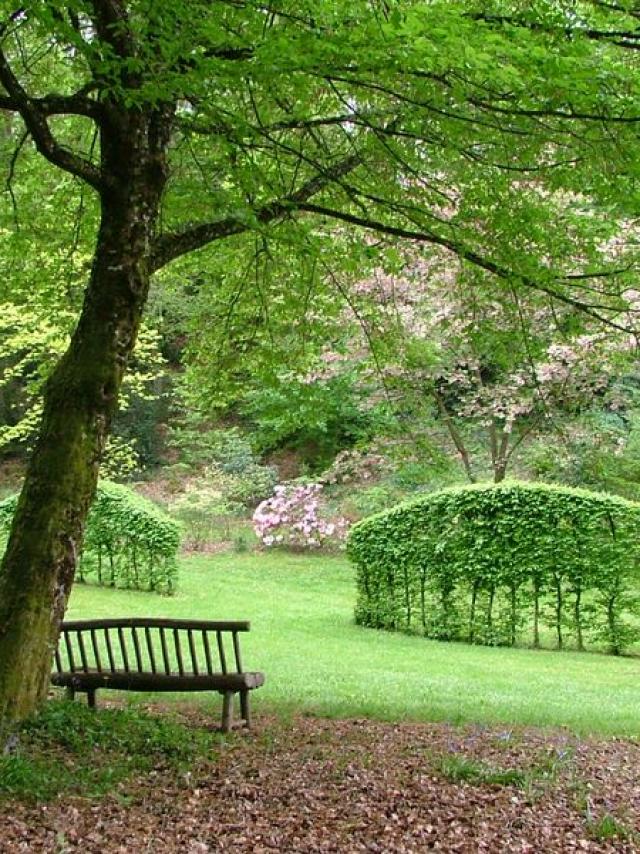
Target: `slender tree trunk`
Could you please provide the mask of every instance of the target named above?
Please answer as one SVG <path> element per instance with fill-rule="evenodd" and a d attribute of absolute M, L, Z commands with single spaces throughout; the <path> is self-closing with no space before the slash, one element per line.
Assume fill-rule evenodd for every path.
<path fill-rule="evenodd" d="M 456 425 L 450 413 L 447 409 L 445 402 L 441 394 L 434 388 L 432 394 L 451 439 L 464 467 L 465 472 L 470 483 L 476 483 L 476 478 L 472 468 L 470 457 L 461 434 Z"/>
<path fill-rule="evenodd" d="M 494 455 L 492 452 L 492 461 L 494 472 L 494 483 L 500 483 L 505 479 L 509 458 L 508 452 L 509 438 L 510 434 L 503 431 L 499 445 L 499 447 L 496 442 L 496 450 Z"/>
<path fill-rule="evenodd" d="M 115 111 L 100 140 L 104 175 L 113 176 L 101 194 L 101 219 L 90 278 L 81 315 L 69 347 L 46 385 L 43 418 L 38 441 L 31 457 L 0 572 L 0 729 L 30 714 L 46 694 L 51 661 L 82 546 L 85 521 L 96 487 L 100 460 L 117 405 L 118 394 L 126 365 L 134 346 L 149 286 L 149 251 L 166 177 L 164 157 L 169 129 L 162 124 L 160 111 L 131 113 Z M 164 113 L 165 126 L 170 124 L 170 114 Z"/>

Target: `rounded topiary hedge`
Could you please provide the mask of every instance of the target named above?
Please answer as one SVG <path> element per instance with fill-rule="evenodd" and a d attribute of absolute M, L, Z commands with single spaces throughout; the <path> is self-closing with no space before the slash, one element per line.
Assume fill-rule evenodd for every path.
<path fill-rule="evenodd" d="M 177 554 L 180 543 L 180 526 L 155 505 L 124 486 L 106 481 L 100 481 L 90 512 L 85 532 L 84 550 L 78 566 L 77 579 L 81 581 L 92 580 L 103 586 L 115 586 L 169 593 L 174 590 L 177 578 Z M 0 537 L 4 538 L 8 533 L 17 502 L 17 494 L 0 502 Z"/>
<path fill-rule="evenodd" d="M 490 644 L 532 643 L 537 648 L 550 638 L 558 648 L 569 645 L 583 650 L 589 642 L 604 644 L 613 653 L 621 653 L 640 637 L 638 613 L 640 521 L 640 504 L 604 494 L 544 484 L 511 482 L 498 485 L 477 485 L 438 491 L 370 517 L 351 528 L 347 552 L 357 568 L 358 597 L 355 621 L 369 627 L 419 632 L 432 638 Z"/>

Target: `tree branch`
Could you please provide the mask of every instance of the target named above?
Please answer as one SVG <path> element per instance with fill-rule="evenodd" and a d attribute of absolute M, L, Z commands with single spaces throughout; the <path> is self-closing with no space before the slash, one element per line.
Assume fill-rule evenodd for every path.
<path fill-rule="evenodd" d="M 43 97 L 29 99 L 37 111 L 45 116 L 62 115 L 77 115 L 91 118 L 98 121 L 102 118 L 103 112 L 101 104 L 97 101 L 87 96 L 91 84 L 70 95 L 49 94 Z M 21 112 L 21 106 L 19 102 L 7 95 L 0 94 L 0 109 L 16 112 Z"/>
<path fill-rule="evenodd" d="M 568 38 L 579 35 L 595 41 L 605 41 L 627 49 L 640 50 L 640 30 L 618 29 L 605 30 L 585 27 L 579 25 L 569 26 L 558 26 L 536 23 L 516 16 L 481 13 L 474 13 L 470 17 L 475 20 L 490 24 L 507 24 L 527 29 L 536 32 L 562 35 Z M 638 17 L 638 12 L 626 10 L 617 5 L 600 3 L 596 0 L 592 0 L 592 4 L 609 10 L 628 14 L 636 18 Z"/>
<path fill-rule="evenodd" d="M 51 132 L 47 120 L 47 116 L 66 111 L 72 101 L 76 106 L 80 100 L 89 101 L 84 96 L 80 97 L 79 92 L 74 96 L 51 96 L 41 99 L 31 99 L 13 72 L 3 51 L 0 48 L 0 81 L 8 96 L 0 95 L 0 108 L 19 112 L 39 152 L 51 163 L 85 181 L 100 192 L 103 186 L 103 178 L 100 170 L 89 161 L 67 150 L 59 144 Z M 93 116 L 93 109 L 90 113 L 84 112 L 80 114 Z"/>
<path fill-rule="evenodd" d="M 25 130 L 11 156 L 6 182 L 6 188 L 11 200 L 13 211 L 15 230 L 20 231 L 17 200 L 13 188 L 13 181 L 17 162 L 22 149 L 29 137 L 29 131 Z"/>
<path fill-rule="evenodd" d="M 297 206 L 297 211 L 312 213 L 332 219 L 343 221 L 368 230 L 391 235 L 409 240 L 442 246 L 461 258 L 488 272 L 507 281 L 518 280 L 531 289 L 546 293 L 554 299 L 571 306 L 610 327 L 626 333 L 632 332 L 630 328 L 621 325 L 600 313 L 599 306 L 595 306 L 556 291 L 551 288 L 524 275 L 508 269 L 490 259 L 484 257 L 460 243 L 427 230 L 414 230 L 392 225 L 370 218 L 365 218 L 343 211 L 332 209 L 303 200 Z"/>
<path fill-rule="evenodd" d="M 151 255 L 151 269 L 155 272 L 176 258 L 226 237 L 244 232 L 252 228 L 252 223 L 246 220 L 237 218 L 228 218 L 194 226 L 179 232 L 163 234 L 156 238 Z M 338 180 L 362 163 L 360 155 L 354 154 L 309 180 L 293 193 L 264 205 L 254 211 L 255 224 L 264 225 L 296 212 L 302 203 L 319 192 L 332 182 Z"/>

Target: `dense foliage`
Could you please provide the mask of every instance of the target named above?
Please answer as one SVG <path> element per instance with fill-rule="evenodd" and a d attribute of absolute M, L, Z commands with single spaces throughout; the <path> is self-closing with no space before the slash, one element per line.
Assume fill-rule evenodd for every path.
<path fill-rule="evenodd" d="M 616 497 L 556 486 L 512 482 L 497 486 L 482 485 L 441 490 L 372 517 L 353 527 L 347 549 L 358 570 L 357 622 L 370 627 L 420 632 L 431 638 L 511 645 L 527 640 L 537 647 L 545 641 L 545 629 L 553 631 L 559 649 L 570 643 L 583 650 L 588 641 L 604 643 L 611 652 L 618 654 L 635 641 L 640 633 L 635 616 L 638 612 L 638 540 L 640 536 L 640 505 Z"/>
<path fill-rule="evenodd" d="M 169 593 L 174 590 L 177 578 L 177 553 L 180 542 L 180 527 L 154 505 L 123 486 L 106 481 L 101 481 L 88 518 L 83 554 L 78 567 L 78 580 L 83 581 L 91 580 L 100 585 Z M 0 538 L 6 535 L 17 504 L 17 494 L 0 501 Z"/>

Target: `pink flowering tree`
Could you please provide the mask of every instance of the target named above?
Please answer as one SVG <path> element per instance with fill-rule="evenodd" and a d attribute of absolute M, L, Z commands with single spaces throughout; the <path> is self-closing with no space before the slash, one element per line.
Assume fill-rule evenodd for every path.
<path fill-rule="evenodd" d="M 275 487 L 273 496 L 260 503 L 254 512 L 253 519 L 254 529 L 262 544 L 267 547 L 279 546 L 300 549 L 315 549 L 325 546 L 341 545 L 345 539 L 349 523 L 345 518 L 330 519 L 321 501 L 322 485 L 318 483 L 302 484 L 279 485 Z"/>
<path fill-rule="evenodd" d="M 471 482 L 482 476 L 489 465 L 494 482 L 503 480 L 518 449 L 529 439 L 556 427 L 559 431 L 566 416 L 578 414 L 595 403 L 615 409 L 619 404 L 614 379 L 636 346 L 629 334 L 606 329 L 596 319 L 538 293 L 511 284 L 500 290 L 466 268 L 448 252 L 438 251 L 426 256 L 407 255 L 394 274 L 378 268 L 351 287 L 352 300 L 342 319 L 342 328 L 349 331 L 350 343 L 342 342 L 339 354 L 326 347 L 315 366 L 302 377 L 303 383 L 325 383 L 342 372 L 351 371 L 368 395 L 370 406 L 384 400 L 409 423 L 431 424 L 432 432 L 447 438 Z M 637 311 L 639 301 L 635 292 L 627 291 L 621 304 L 627 312 Z"/>
<path fill-rule="evenodd" d="M 474 460 L 467 436 L 474 437 L 473 447 L 484 447 L 495 483 L 504 479 L 516 451 L 529 437 L 561 424 L 564 416 L 581 412 L 598 400 L 602 406 L 614 405 L 613 377 L 620 363 L 628 357 L 629 337 L 610 334 L 584 316 L 577 319 L 567 307 L 553 305 L 535 295 L 518 293 L 514 288 L 490 295 L 479 286 L 474 286 L 461 274 L 444 289 L 438 288 L 438 277 L 429 277 L 422 264 L 418 264 L 417 276 L 423 275 L 423 287 L 414 289 L 411 299 L 400 303 L 399 374 L 389 382 L 404 399 L 409 394 L 431 402 L 471 482 L 477 478 L 477 471 L 487 465 Z"/>

